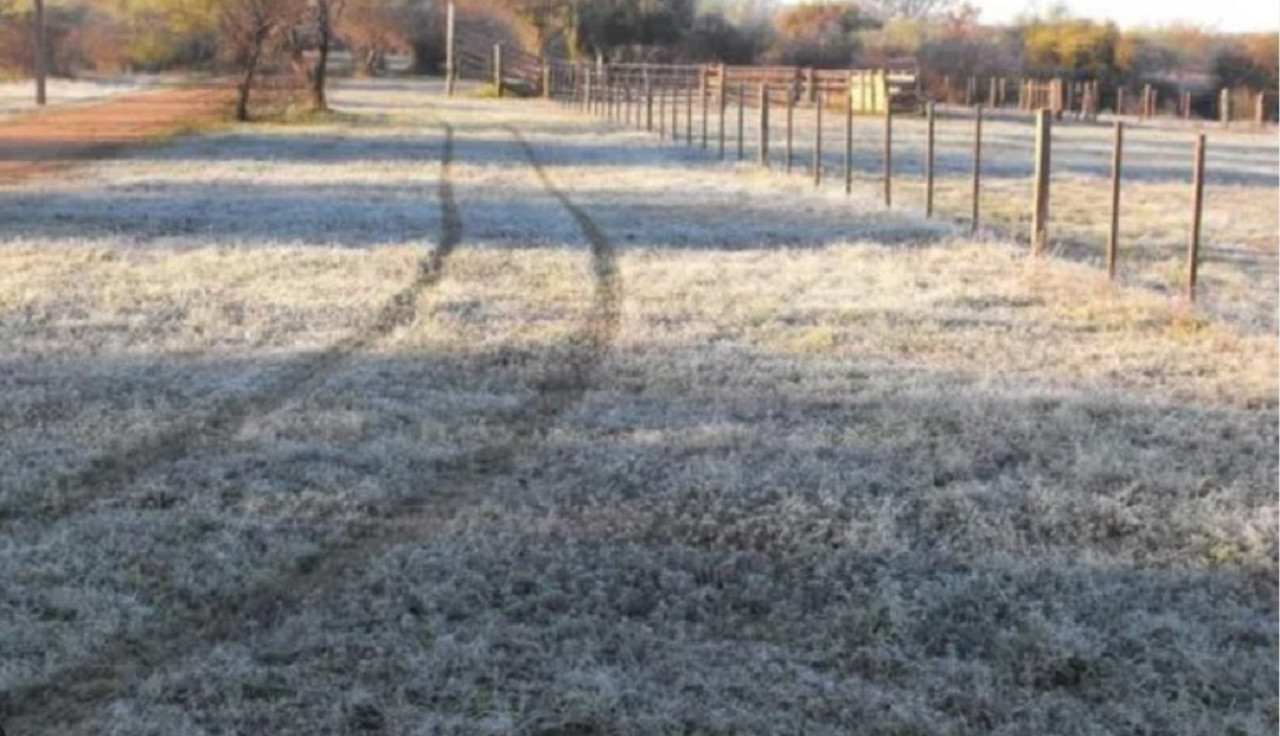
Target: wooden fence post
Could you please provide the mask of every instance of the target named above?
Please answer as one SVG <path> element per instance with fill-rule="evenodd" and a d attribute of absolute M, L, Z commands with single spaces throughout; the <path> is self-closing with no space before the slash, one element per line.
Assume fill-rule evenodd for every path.
<path fill-rule="evenodd" d="M 972 197 L 971 203 L 972 207 L 971 218 L 973 233 L 977 233 L 980 221 L 981 164 L 982 154 L 983 109 L 980 104 L 976 110 L 975 121 L 973 159 Z"/>
<path fill-rule="evenodd" d="M 818 187 L 821 183 L 823 170 L 823 112 L 824 102 L 821 90 L 817 94 L 815 109 L 815 141 L 813 159 L 813 172 L 814 185 Z"/>
<path fill-rule="evenodd" d="M 552 97 L 551 81 L 552 77 L 551 66 L 547 60 L 543 58 L 542 63 L 541 76 L 542 98 L 549 101 Z"/>
<path fill-rule="evenodd" d="M 853 169 L 853 132 L 854 114 L 853 91 L 851 83 L 851 76 L 846 82 L 845 129 L 845 158 L 844 163 L 845 189 L 846 195 L 852 195 Z"/>
<path fill-rule="evenodd" d="M 667 92 L 664 87 L 660 87 L 657 93 L 658 101 L 658 125 L 659 139 L 663 141 L 666 137 L 667 116 L 666 114 L 667 98 Z"/>
<path fill-rule="evenodd" d="M 892 108 L 886 104 L 884 119 L 883 162 L 883 186 L 884 202 L 886 207 L 891 207 L 892 202 Z"/>
<path fill-rule="evenodd" d="M 1219 100 L 1219 104 L 1221 123 L 1224 128 L 1229 127 L 1231 120 L 1231 97 L 1229 88 L 1223 88 L 1220 93 Z"/>
<path fill-rule="evenodd" d="M 702 115 L 701 126 L 701 148 L 705 151 L 708 147 L 708 133 L 709 103 L 708 96 L 709 92 L 708 85 L 708 69 L 705 65 L 700 68 L 700 79 L 699 88 L 701 99 L 700 103 Z"/>
<path fill-rule="evenodd" d="M 456 61 L 456 14 L 454 2 L 450 1 L 447 5 L 446 12 L 446 52 L 445 66 L 446 78 L 445 83 L 447 96 L 454 96 L 457 76 Z"/>
<path fill-rule="evenodd" d="M 693 147 L 693 124 L 694 110 L 693 105 L 694 87 L 691 81 L 684 88 L 685 95 L 686 131 L 686 147 Z"/>
<path fill-rule="evenodd" d="M 675 80 L 672 80 L 672 84 L 669 90 L 671 113 L 671 131 L 670 138 L 673 143 L 678 143 L 680 138 L 679 125 L 679 103 L 678 88 Z"/>
<path fill-rule="evenodd" d="M 737 147 L 737 160 L 742 161 L 745 157 L 745 84 L 740 82 L 737 87 L 737 135 L 736 139 Z"/>
<path fill-rule="evenodd" d="M 794 84 L 788 86 L 786 93 L 786 156 L 785 169 L 787 173 L 791 172 L 793 167 L 794 125 L 795 89 Z"/>
<path fill-rule="evenodd" d="M 935 126 L 935 105 L 931 100 L 927 105 L 926 138 L 925 169 L 925 213 L 927 218 L 931 218 L 933 213 L 934 191 Z"/>
<path fill-rule="evenodd" d="M 1195 145 L 1193 171 L 1193 204 L 1192 223 L 1188 249 L 1187 276 L 1187 298 L 1194 303 L 1196 296 L 1198 261 L 1201 233 L 1204 188 L 1205 134 L 1197 134 Z"/>
<path fill-rule="evenodd" d="M 652 80 L 647 68 L 643 71 L 644 105 L 644 127 L 646 132 L 653 132 L 653 91 Z"/>
<path fill-rule="evenodd" d="M 1265 110 L 1266 108 L 1265 104 L 1266 92 L 1258 92 L 1255 98 L 1255 125 L 1260 128 L 1265 126 L 1266 118 Z"/>
<path fill-rule="evenodd" d="M 805 97 L 808 103 L 813 104 L 816 99 L 816 88 L 815 71 L 813 67 L 807 67 L 804 71 Z"/>
<path fill-rule="evenodd" d="M 1051 154 L 1051 110 L 1043 109 L 1037 113 L 1033 213 L 1031 233 L 1032 254 L 1038 256 L 1045 252 L 1047 244 L 1047 222 L 1049 214 L 1049 197 Z"/>
<path fill-rule="evenodd" d="M 758 149 L 759 164 L 765 168 L 769 168 L 769 89 L 767 83 L 761 83 L 759 97 L 760 108 L 759 112 Z"/>
<path fill-rule="evenodd" d="M 1124 115 L 1125 89 L 1122 87 L 1117 87 L 1116 100 L 1114 114 L 1118 117 Z"/>
<path fill-rule="evenodd" d="M 496 89 L 496 94 L 498 98 L 502 98 L 504 93 L 503 86 L 502 51 L 502 46 L 500 43 L 493 46 L 493 83 Z"/>
<path fill-rule="evenodd" d="M 1114 280 L 1116 272 L 1119 232 L 1119 217 L 1121 197 L 1122 161 L 1124 126 L 1123 122 L 1116 120 L 1115 125 L 1111 173 L 1112 183 L 1111 198 L 1111 214 L 1106 256 L 1106 267 L 1109 280 Z"/>
<path fill-rule="evenodd" d="M 719 67 L 718 89 L 719 107 L 719 157 L 722 161 L 725 157 L 725 147 L 727 100 L 727 83 L 725 71 L 726 67 L 722 63 Z"/>

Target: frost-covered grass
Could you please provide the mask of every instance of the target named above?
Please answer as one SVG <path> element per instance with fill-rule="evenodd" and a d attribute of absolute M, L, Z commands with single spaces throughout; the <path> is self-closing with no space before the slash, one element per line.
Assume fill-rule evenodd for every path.
<path fill-rule="evenodd" d="M 335 104 L 359 116 L 324 125 L 247 127 L 136 151 L 65 178 L 0 190 L 0 680 L 0 721 L 10 733 L 401 733 L 408 734 L 899 733 L 1273 733 L 1276 716 L 1276 340 L 1137 286 L 1111 287 L 1087 263 L 1029 261 L 1009 242 L 967 239 L 962 229 L 749 167 L 724 166 L 538 102 L 447 101 L 416 83 L 359 83 L 338 90 Z M 586 230 L 531 168 L 514 131 L 531 146 L 554 186 L 591 220 Z M 421 269 L 456 214 L 463 234 L 451 253 Z M 440 188 L 447 122 L 454 127 L 450 188 Z M 411 318 L 383 320 L 399 293 Z"/>
<path fill-rule="evenodd" d="M 1139 124 L 1131 119 L 1127 121 L 1124 151 L 1119 274 L 1123 281 L 1174 294 L 1181 292 L 1190 222 L 1192 156 L 1195 132 L 1207 133 L 1206 188 L 1200 280 L 1203 310 L 1247 328 L 1275 333 L 1280 266 L 1280 216 L 1277 201 L 1280 182 L 1280 151 L 1273 126 L 1262 132 L 1242 123 L 1226 131 L 1215 125 L 1194 128 L 1162 122 Z M 1113 131 L 1109 120 L 1094 125 L 1067 120 L 1053 125 L 1051 204 L 1049 230 L 1055 254 L 1101 268 L 1110 218 L 1110 171 Z M 984 122 L 981 221 L 999 237 L 1026 240 L 1030 229 L 1035 128 L 1030 117 L 1002 113 Z M 970 112 L 958 108 L 940 114 L 936 124 L 935 208 L 939 216 L 963 223 L 970 222 L 974 123 Z M 925 121 L 916 115 L 898 115 L 893 130 L 894 206 L 918 213 L 924 209 Z M 875 200 L 882 196 L 884 119 L 857 117 L 854 128 L 853 186 L 858 195 Z M 831 189 L 844 186 L 844 116 L 833 111 L 823 117 L 825 182 Z M 804 179 L 812 165 L 815 120 L 811 109 L 795 110 L 794 148 L 797 176 Z M 771 156 L 775 169 L 783 165 L 786 118 L 778 108 L 771 118 Z M 757 111 L 749 108 L 745 117 L 745 160 L 755 162 L 759 134 Z M 727 159 L 737 159 L 737 110 L 731 106 L 726 129 Z M 713 104 L 709 126 L 712 152 L 716 149 L 718 118 Z M 695 108 L 695 144 L 701 144 L 701 109 Z M 685 131 L 683 105 L 678 129 Z"/>
<path fill-rule="evenodd" d="M 47 105 L 52 107 L 101 100 L 112 96 L 142 91 L 170 81 L 166 77 L 154 75 L 130 75 L 126 76 L 87 79 L 50 78 L 46 84 Z M 35 89 L 33 80 L 0 81 L 0 121 L 4 120 L 7 115 L 35 109 Z"/>

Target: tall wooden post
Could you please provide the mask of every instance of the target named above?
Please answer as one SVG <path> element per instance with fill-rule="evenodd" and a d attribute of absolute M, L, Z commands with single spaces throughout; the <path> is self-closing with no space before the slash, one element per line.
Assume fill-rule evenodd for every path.
<path fill-rule="evenodd" d="M 644 128 L 646 132 L 653 132 L 653 93 L 652 80 L 647 67 L 643 72 L 643 82 L 644 104 L 643 114 L 644 118 Z"/>
<path fill-rule="evenodd" d="M 686 84 L 683 89 L 685 96 L 686 147 L 693 147 L 693 127 L 694 109 L 693 105 L 694 91 L 694 87 L 691 80 L 686 79 Z"/>
<path fill-rule="evenodd" d="M 794 132 L 794 116 L 795 90 L 794 85 L 789 85 L 786 91 L 786 154 L 785 169 L 787 173 L 791 172 L 793 164 Z"/>
<path fill-rule="evenodd" d="M 1220 115 L 1222 126 L 1225 128 L 1230 125 L 1231 117 L 1231 97 L 1229 88 L 1223 88 L 1220 93 L 1219 102 Z"/>
<path fill-rule="evenodd" d="M 450 1 L 447 5 L 446 12 L 446 94 L 451 97 L 455 91 L 457 74 L 456 63 L 456 12 L 454 2 Z M 41 5 L 43 0 L 37 0 L 37 6 Z"/>
<path fill-rule="evenodd" d="M 677 144 L 680 139 L 680 90 L 678 78 L 673 78 L 670 89 L 671 123 L 671 140 Z"/>
<path fill-rule="evenodd" d="M 700 71 L 699 89 L 701 100 L 701 110 L 702 114 L 701 125 L 701 146 L 703 150 L 708 149 L 708 119 L 709 115 L 708 84 L 708 77 L 709 71 L 706 66 L 701 66 Z"/>
<path fill-rule="evenodd" d="M 660 139 L 666 139 L 666 127 L 667 123 L 666 108 L 667 97 L 666 90 L 660 87 L 657 93 L 658 101 L 658 130 Z"/>
<path fill-rule="evenodd" d="M 719 120 L 719 157 L 722 161 L 725 157 L 725 148 L 727 101 L 727 90 L 726 67 L 722 63 L 719 67 L 719 73 L 717 86 L 718 90 Z"/>
<path fill-rule="evenodd" d="M 541 73 L 542 98 L 549 100 L 552 96 L 552 73 L 550 64 L 546 59 L 542 59 L 542 65 Z"/>
<path fill-rule="evenodd" d="M 493 83 L 495 87 L 497 97 L 502 98 L 504 93 L 503 86 L 502 51 L 502 46 L 500 43 L 493 46 Z M 588 90 L 589 88 L 589 77 L 588 79 Z"/>
<path fill-rule="evenodd" d="M 1193 206 L 1191 231 L 1189 240 L 1187 270 L 1187 298 L 1194 303 L 1196 297 L 1198 259 L 1201 234 L 1204 186 L 1205 136 L 1202 132 L 1196 136 L 1193 170 Z"/>
<path fill-rule="evenodd" d="M 973 169 L 971 203 L 972 208 L 971 215 L 972 231 L 976 234 L 978 230 L 980 221 L 981 162 L 982 158 L 983 108 L 979 105 L 976 110 L 975 121 L 973 158 Z"/>
<path fill-rule="evenodd" d="M 768 168 L 769 164 L 769 89 L 767 84 L 760 84 L 759 101 L 760 106 L 759 113 L 758 148 L 759 162 L 762 167 Z"/>
<path fill-rule="evenodd" d="M 926 139 L 925 172 L 925 211 L 926 217 L 932 217 L 934 198 L 934 169 L 935 147 L 935 105 L 931 100 L 927 106 Z"/>
<path fill-rule="evenodd" d="M 673 79 L 670 89 L 671 123 L 671 133 L 670 137 L 673 143 L 678 143 L 680 139 L 679 112 L 679 93 L 678 80 Z"/>
<path fill-rule="evenodd" d="M 1043 109 L 1037 113 L 1036 132 L 1033 214 L 1031 232 L 1032 254 L 1039 256 L 1045 252 L 1047 244 L 1047 222 L 1049 214 L 1049 199 L 1051 152 L 1051 110 Z"/>
<path fill-rule="evenodd" d="M 891 207 L 892 202 L 892 109 L 891 105 L 886 105 L 884 115 L 883 158 L 883 189 L 885 207 Z"/>
<path fill-rule="evenodd" d="M 823 169 L 823 112 L 824 102 L 820 90 L 817 94 L 815 109 L 815 139 L 812 169 L 814 184 L 816 186 L 821 184 Z"/>
<path fill-rule="evenodd" d="M 1122 121 L 1116 121 L 1115 126 L 1111 173 L 1111 212 L 1109 234 L 1107 245 L 1106 262 L 1107 275 L 1110 280 L 1115 279 L 1118 248 L 1119 228 L 1119 217 L 1121 197 L 1122 163 L 1122 157 L 1124 126 Z"/>
<path fill-rule="evenodd" d="M 1125 90 L 1123 87 L 1118 87 L 1116 95 L 1115 114 L 1118 117 L 1124 114 Z"/>
<path fill-rule="evenodd" d="M 1255 98 L 1255 125 L 1259 127 L 1264 127 L 1266 120 L 1266 106 L 1265 102 L 1266 96 L 1266 92 L 1258 92 Z"/>
<path fill-rule="evenodd" d="M 854 107 L 852 86 L 846 86 L 845 125 L 845 147 L 844 166 L 845 188 L 846 195 L 851 195 L 853 178 L 853 137 Z"/>
<path fill-rule="evenodd" d="M 745 143 L 744 139 L 745 135 L 745 84 L 739 83 L 737 89 L 738 106 L 737 107 L 737 160 L 742 161 L 745 157 Z"/>

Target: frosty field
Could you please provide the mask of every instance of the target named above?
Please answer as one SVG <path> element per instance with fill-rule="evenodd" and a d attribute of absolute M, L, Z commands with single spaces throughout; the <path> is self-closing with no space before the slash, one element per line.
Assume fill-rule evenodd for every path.
<path fill-rule="evenodd" d="M 341 115 L 326 124 L 241 126 L 128 151 L 59 176 L 0 188 L 0 723 L 9 734 L 385 733 L 390 734 L 1273 734 L 1277 719 L 1277 346 L 1272 273 L 1220 258 L 1206 265 L 1206 307 L 1193 311 L 1157 287 L 1173 215 L 1156 212 L 1148 265 L 1115 287 L 1083 256 L 1034 261 L 1009 240 L 916 215 L 905 183 L 901 210 L 884 211 L 867 180 L 850 200 L 835 180 L 816 192 L 807 178 L 730 164 L 539 101 L 448 100 L 426 82 L 344 82 L 332 95 Z M 1276 255 L 1276 150 L 1242 138 L 1236 183 L 1219 182 L 1209 247 L 1235 243 L 1261 262 Z M 1166 181 L 1137 185 L 1134 201 L 1159 210 Z M 1062 186 L 1094 194 L 1085 175 Z"/>
<path fill-rule="evenodd" d="M 164 83 L 165 79 L 162 75 L 130 75 L 118 77 L 107 77 L 99 79 L 67 79 L 55 78 L 48 81 L 47 92 L 47 104 L 55 106 L 81 104 L 118 95 L 133 93 Z M 33 83 L 28 80 L 18 81 L 0 81 L 0 121 L 16 113 L 33 109 L 35 105 Z"/>

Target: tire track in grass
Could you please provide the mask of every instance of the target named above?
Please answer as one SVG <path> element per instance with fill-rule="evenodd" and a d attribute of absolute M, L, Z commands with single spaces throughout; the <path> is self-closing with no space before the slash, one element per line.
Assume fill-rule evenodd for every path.
<path fill-rule="evenodd" d="M 0 719 L 19 733 L 70 733 L 93 724 L 105 704 L 125 696 L 150 674 L 217 646 L 271 629 L 307 607 L 309 602 L 332 599 L 375 558 L 397 545 L 411 543 L 442 527 L 461 500 L 490 490 L 494 481 L 513 471 L 520 454 L 537 445 L 562 414 L 580 401 L 592 387 L 594 375 L 608 354 L 620 327 L 621 287 L 614 246 L 601 228 L 552 181 L 531 145 L 515 127 L 506 126 L 545 189 L 569 213 L 590 245 L 594 290 L 590 309 L 578 331 L 568 341 L 566 355 L 554 352 L 543 378 L 534 385 L 535 393 L 508 417 L 512 439 L 439 462 L 435 484 L 416 486 L 389 507 L 387 517 L 352 523 L 318 556 L 314 554 L 234 595 L 213 599 L 149 630 L 123 632 L 90 658 L 60 670 L 40 681 L 0 694 Z M 441 225 L 458 237 L 462 229 L 456 206 Z"/>
<path fill-rule="evenodd" d="M 308 395 L 355 354 L 364 351 L 414 318 L 418 297 L 441 280 L 447 260 L 462 239 L 462 218 L 453 193 L 451 174 L 455 147 L 453 126 L 443 122 L 444 136 L 438 191 L 441 215 L 439 243 L 419 263 L 417 277 L 382 306 L 370 323 L 317 354 L 292 361 L 261 390 L 246 396 L 228 398 L 216 405 L 210 414 L 182 421 L 175 427 L 125 446 L 114 448 L 90 459 L 85 467 L 55 479 L 51 492 L 41 492 L 39 499 L 17 498 L 0 505 L 0 519 L 36 516 L 57 520 L 80 512 L 109 489 L 120 489 L 160 465 L 180 459 L 196 447 L 216 438 L 230 438 L 254 417 L 269 415 L 285 406 L 289 401 Z M 34 514 L 22 512 L 27 505 L 38 510 Z"/>

